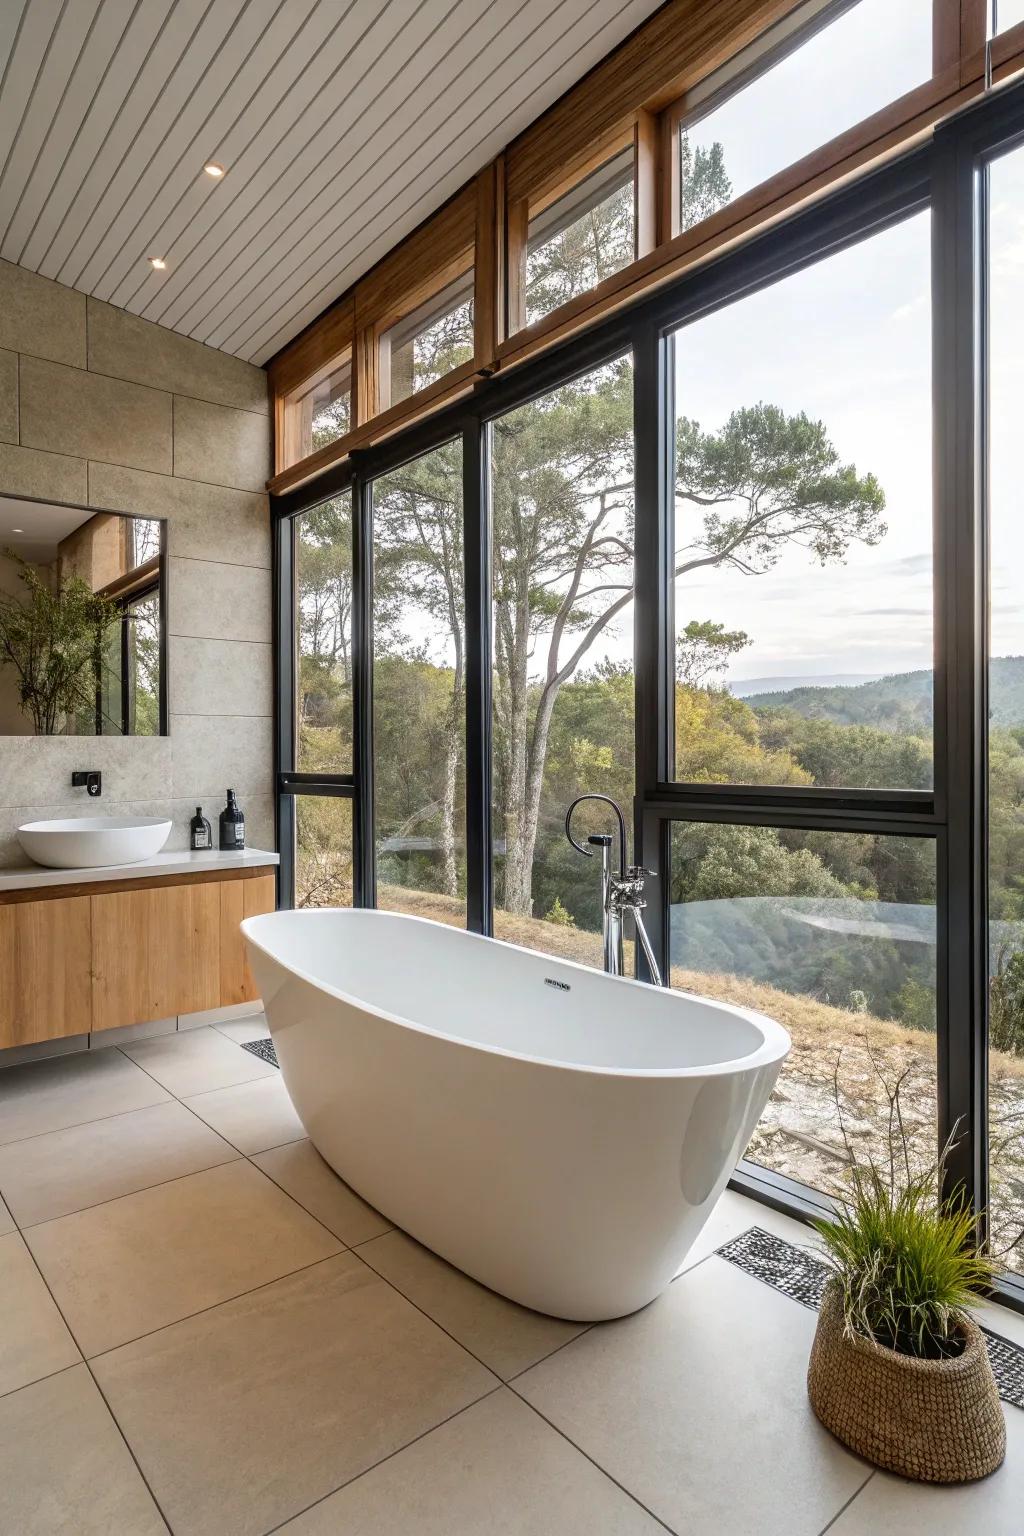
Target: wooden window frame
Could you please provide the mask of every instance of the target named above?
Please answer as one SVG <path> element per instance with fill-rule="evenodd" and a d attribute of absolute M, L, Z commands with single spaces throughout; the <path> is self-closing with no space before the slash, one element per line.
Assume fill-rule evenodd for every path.
<path fill-rule="evenodd" d="M 351 424 L 355 396 L 352 346 L 347 346 L 342 352 L 324 362 L 308 377 L 280 396 L 281 467 L 288 467 L 299 462 L 315 450 L 300 451 L 305 437 L 305 423 L 298 419 L 298 409 L 304 409 L 304 402 L 318 385 L 343 368 L 349 369 L 350 419 Z"/>
<path fill-rule="evenodd" d="M 692 91 L 779 21 L 805 7 L 802 0 L 666 0 L 666 4 L 469 183 L 274 359 L 269 369 L 276 433 L 276 472 L 268 487 L 279 494 L 344 461 L 352 450 L 393 434 L 474 388 L 481 377 L 517 365 L 667 282 L 711 260 L 814 201 L 928 138 L 937 125 L 980 98 L 989 80 L 996 85 L 1024 71 L 1024 22 L 987 41 L 986 0 L 933 0 L 932 75 L 920 85 L 687 231 L 673 233 L 678 217 L 676 129 Z M 631 140 L 635 156 L 636 259 L 593 289 L 566 302 L 530 326 L 522 325 L 528 219 Z M 387 330 L 467 267 L 474 263 L 474 358 L 394 406 L 382 406 L 380 342 Z M 288 466 L 282 398 L 342 354 L 345 345 L 352 347 L 352 430 L 347 436 Z M 452 274 L 456 246 L 461 270 Z M 443 259 L 434 267 L 434 245 Z"/>
<path fill-rule="evenodd" d="M 361 343 L 367 354 L 363 363 L 369 383 L 364 402 L 367 411 L 356 425 L 362 425 L 377 416 L 424 395 L 434 385 L 429 385 L 398 402 L 390 400 L 390 347 L 387 336 L 393 329 L 444 292 L 449 286 L 466 278 L 470 278 L 475 304 L 475 244 L 471 244 L 424 280 L 408 290 L 402 300 L 360 333 Z M 434 382 L 441 384 L 468 367 L 476 372 L 477 342 L 474 334 L 474 357 Z"/>
<path fill-rule="evenodd" d="M 295 395 L 324 377 L 347 357 L 352 367 L 350 419 L 355 420 L 357 386 L 355 366 L 354 304 L 351 296 L 344 296 L 274 359 L 267 370 L 273 404 L 275 477 L 291 469 L 298 460 L 289 459 L 289 450 L 294 448 L 294 430 L 288 419 L 288 405 Z M 329 450 L 320 449 L 319 455 Z"/>
<path fill-rule="evenodd" d="M 637 123 L 634 117 L 611 129 L 581 156 L 548 177 L 529 193 L 509 203 L 507 214 L 507 256 L 508 288 L 506 310 L 506 335 L 511 338 L 526 329 L 526 276 L 529 227 L 531 220 L 548 209 L 618 154 L 632 147 L 634 160 L 633 173 L 634 222 L 635 233 L 639 231 L 641 205 L 644 211 L 644 233 L 648 248 L 653 249 L 655 229 L 650 216 L 655 191 L 650 165 L 645 162 L 645 174 L 652 181 L 642 197 L 639 191 L 637 140 Z M 638 233 L 634 234 L 634 258 L 637 254 Z"/>

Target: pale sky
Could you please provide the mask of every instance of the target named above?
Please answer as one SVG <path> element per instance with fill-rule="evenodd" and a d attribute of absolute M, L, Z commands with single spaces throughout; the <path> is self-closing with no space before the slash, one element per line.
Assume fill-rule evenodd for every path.
<path fill-rule="evenodd" d="M 787 545 L 772 571 L 756 576 L 716 568 L 680 580 L 676 595 L 677 626 L 691 618 L 715 620 L 748 633 L 753 643 L 734 660 L 729 678 L 878 673 L 932 665 L 932 511 L 929 236 L 927 212 L 714 314 L 678 332 L 676 343 L 676 409 L 710 429 L 721 428 L 732 409 L 764 402 L 823 421 L 842 462 L 876 474 L 885 492 L 887 534 L 875 547 L 851 544 L 844 563 L 822 567 L 802 548 Z M 699 511 L 684 505 L 677 514 L 677 546 L 688 543 L 687 518 L 699 519 Z"/>
<path fill-rule="evenodd" d="M 727 681 L 767 677 L 826 678 L 841 674 L 880 674 L 931 667 L 933 659 L 930 215 L 925 212 L 679 331 L 676 343 L 676 409 L 709 430 L 719 429 L 733 409 L 762 401 L 823 420 L 842 461 L 876 474 L 886 495 L 887 536 L 873 548 L 852 544 L 844 563 L 821 567 L 803 550 L 789 547 L 772 572 L 754 577 L 717 569 L 677 584 L 677 624 L 708 618 L 746 632 L 753 642 L 733 662 Z M 693 143 L 721 140 L 736 193 L 744 191 L 925 79 L 931 68 L 931 0 L 863 0 L 787 59 L 690 128 Z M 998 162 L 992 173 L 992 475 L 993 655 L 1024 653 L 1016 571 L 1024 551 L 1017 525 L 1020 402 L 1024 395 L 1024 333 L 1017 300 L 1024 277 L 1024 156 L 1022 149 Z M 632 653 L 632 614 L 627 611 L 586 657 L 584 668 L 604 659 L 629 660 Z M 448 649 L 426 616 L 408 613 L 408 628 L 440 661 Z M 1002 0 L 1000 28 L 1024 17 L 1024 0 Z"/>

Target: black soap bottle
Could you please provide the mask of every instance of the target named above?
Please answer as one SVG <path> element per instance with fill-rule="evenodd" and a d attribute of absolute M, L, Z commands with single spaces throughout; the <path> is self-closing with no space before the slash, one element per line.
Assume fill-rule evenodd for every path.
<path fill-rule="evenodd" d="M 221 850 L 231 851 L 244 849 L 245 844 L 244 827 L 244 815 L 237 803 L 234 790 L 229 788 L 227 792 L 227 804 L 219 818 L 219 845 Z"/>
<path fill-rule="evenodd" d="M 211 823 L 202 815 L 202 807 L 197 805 L 195 814 L 190 823 L 190 846 L 193 851 L 211 850 L 213 847 Z"/>

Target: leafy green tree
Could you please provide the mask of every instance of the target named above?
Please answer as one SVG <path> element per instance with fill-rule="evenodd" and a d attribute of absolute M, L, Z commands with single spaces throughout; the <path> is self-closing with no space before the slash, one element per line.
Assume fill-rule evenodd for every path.
<path fill-rule="evenodd" d="M 443 669 L 446 695 L 442 728 L 434 747 L 442 770 L 438 823 L 444 894 L 457 896 L 460 882 L 456 822 L 464 750 L 465 662 L 462 487 L 461 444 L 448 444 L 385 476 L 374 488 L 374 526 L 375 652 L 377 657 L 415 655 L 419 642 L 405 628 L 409 611 L 430 617 L 437 634 L 445 636 L 452 660 L 451 669 Z M 384 819 L 390 821 L 393 809 L 379 792 L 378 801 Z M 433 798 L 424 801 L 421 820 L 433 819 Z M 385 715 L 378 699 L 374 719 L 381 723 Z M 408 723 L 401 719 L 395 723 L 407 731 Z M 415 808 L 408 807 L 406 820 Z"/>
<path fill-rule="evenodd" d="M 843 464 L 823 422 L 814 421 L 803 412 L 790 416 L 777 407 L 761 403 L 732 412 L 720 431 L 706 434 L 695 420 L 679 418 L 676 431 L 676 477 L 677 533 L 690 531 L 689 507 L 700 509 L 700 524 L 692 529 L 692 542 L 677 561 L 676 577 L 702 567 L 725 566 L 753 576 L 773 569 L 787 547 L 800 546 L 820 565 L 842 560 L 853 542 L 876 545 L 888 530 L 880 517 L 886 501 L 874 474 L 860 475 L 853 464 Z"/>
<path fill-rule="evenodd" d="M 752 643 L 750 637 L 743 631 L 727 631 L 722 624 L 709 620 L 690 620 L 676 637 L 676 676 L 678 681 L 689 687 L 704 687 L 712 679 L 718 679 L 727 669 L 732 658 Z"/>
<path fill-rule="evenodd" d="M 16 563 L 23 592 L 0 597 L 0 665 L 9 667 L 15 674 L 21 708 L 30 717 L 36 735 L 53 735 L 67 717 L 95 708 L 98 663 L 102 661 L 106 638 L 121 621 L 117 603 L 94 592 L 88 583 L 76 574 L 52 586 L 34 566 L 9 549 L 6 557 Z"/>
<path fill-rule="evenodd" d="M 811 848 L 785 848 L 774 828 L 722 824 L 704 826 L 688 840 L 685 854 L 673 860 L 672 891 L 673 901 L 712 901 L 751 896 L 837 896 L 846 894 L 846 889 Z"/>
<path fill-rule="evenodd" d="M 589 210 L 527 255 L 525 293 L 527 320 L 530 324 L 577 296 L 590 290 L 635 258 L 633 188 L 631 182 L 593 209 Z"/>
<path fill-rule="evenodd" d="M 864 725 L 845 725 L 822 719 L 806 718 L 788 710 L 759 709 L 760 739 L 768 750 L 788 750 L 816 785 L 840 788 L 862 786 L 866 787 L 931 788 L 933 772 L 931 737 L 903 735 Z"/>
<path fill-rule="evenodd" d="M 692 146 L 688 134 L 682 133 L 680 141 L 680 229 L 687 230 L 712 215 L 731 200 L 733 187 L 725 168 L 723 145 L 717 141 L 708 146 Z"/>
<path fill-rule="evenodd" d="M 298 766 L 304 770 L 345 771 L 351 763 L 352 713 L 352 667 L 351 656 L 352 580 L 351 560 L 352 530 L 350 497 L 344 495 L 313 509 L 299 518 L 296 562 L 299 668 L 297 695 Z"/>

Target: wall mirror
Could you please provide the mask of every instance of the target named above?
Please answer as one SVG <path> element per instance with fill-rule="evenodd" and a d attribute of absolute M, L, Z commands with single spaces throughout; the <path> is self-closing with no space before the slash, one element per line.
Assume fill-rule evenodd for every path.
<path fill-rule="evenodd" d="M 64 504 L 0 495 L 0 735 L 151 736 L 167 733 L 166 590 L 166 522 Z"/>

